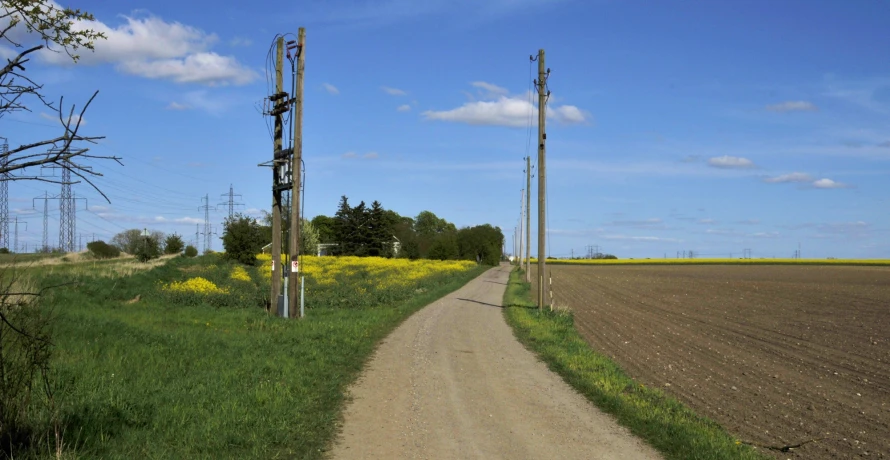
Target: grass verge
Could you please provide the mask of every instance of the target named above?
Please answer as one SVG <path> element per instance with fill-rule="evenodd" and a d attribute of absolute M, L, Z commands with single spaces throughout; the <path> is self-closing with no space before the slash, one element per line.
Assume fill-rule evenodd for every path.
<path fill-rule="evenodd" d="M 504 315 L 520 342 L 534 352 L 568 383 L 602 410 L 616 417 L 617 421 L 660 452 L 668 459 L 765 459 L 770 458 L 735 439 L 713 421 L 697 415 L 679 402 L 657 389 L 646 387 L 633 381 L 610 359 L 593 351 L 575 329 L 571 312 L 539 312 L 530 297 L 530 286 L 522 280 L 519 270 L 513 270 L 504 297 Z"/>
<path fill-rule="evenodd" d="M 270 317 L 260 308 L 170 302 L 170 297 L 158 294 L 158 285 L 197 271 L 221 283 L 233 268 L 207 255 L 195 261 L 178 258 L 156 268 L 120 278 L 77 275 L 81 282 L 77 286 L 54 290 L 45 302 L 60 315 L 55 323 L 53 371 L 67 458 L 322 458 L 333 440 L 345 401 L 345 388 L 355 380 L 379 341 L 413 312 L 462 286 L 488 268 L 478 267 L 422 284 L 407 297 L 371 308 L 311 308 L 304 320 L 286 320 Z M 30 451 L 16 453 L 15 458 L 44 457 L 51 453 L 52 439 L 32 439 Z M 49 276 L 44 282 L 58 283 L 74 275 L 68 273 Z M 34 430 L 38 433 L 50 414 L 35 418 Z M 248 269 L 254 279 L 261 278 L 258 268 Z M 229 280 L 233 294 L 241 282 Z"/>

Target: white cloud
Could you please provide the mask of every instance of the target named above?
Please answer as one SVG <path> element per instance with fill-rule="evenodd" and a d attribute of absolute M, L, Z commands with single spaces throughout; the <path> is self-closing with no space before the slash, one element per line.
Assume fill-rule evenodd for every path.
<path fill-rule="evenodd" d="M 563 105 L 552 109 L 548 114 L 551 113 L 558 121 L 569 124 L 576 123 L 582 123 L 586 121 L 586 116 L 578 107 L 569 105 Z"/>
<path fill-rule="evenodd" d="M 238 85 L 250 83 L 256 78 L 256 73 L 238 63 L 234 57 L 222 56 L 212 52 L 202 52 L 189 55 L 182 59 L 144 60 L 140 61 L 135 60 L 122 62 L 116 67 L 121 71 L 134 75 L 155 79 L 166 79 L 181 83 L 198 83 L 210 86 L 225 85 L 232 83 Z"/>
<path fill-rule="evenodd" d="M 809 174 L 798 172 L 791 173 L 772 177 L 768 177 L 763 179 L 764 182 L 769 183 L 788 183 L 805 182 L 809 182 L 813 181 L 813 177 Z"/>
<path fill-rule="evenodd" d="M 108 39 L 96 41 L 94 52 L 82 51 L 79 63 L 84 64 L 112 63 L 121 72 L 144 77 L 166 79 L 182 83 L 198 83 L 208 85 L 247 84 L 259 77 L 255 71 L 241 64 L 233 56 L 223 56 L 208 50 L 219 40 L 215 34 L 208 34 L 197 28 L 176 22 L 167 22 L 156 16 L 136 17 L 123 16 L 127 22 L 113 28 L 100 21 L 74 23 L 71 29 L 78 30 L 91 29 L 105 34 Z M 43 50 L 41 56 L 46 62 L 62 65 L 72 64 L 66 53 Z"/>
<path fill-rule="evenodd" d="M 423 113 L 425 119 L 465 123 L 473 125 L 487 125 L 517 127 L 525 127 L 537 111 L 528 101 L 503 96 L 497 101 L 485 101 L 469 102 L 458 108 L 444 111 L 427 111 Z"/>
<path fill-rule="evenodd" d="M 183 217 L 181 218 L 177 218 L 173 220 L 173 222 L 185 224 L 203 224 L 205 223 L 203 219 L 190 217 Z"/>
<path fill-rule="evenodd" d="M 382 86 L 381 89 L 385 92 L 390 95 L 397 96 L 404 96 L 408 94 L 404 91 L 400 89 L 390 87 Z"/>
<path fill-rule="evenodd" d="M 407 104 L 404 104 L 400 106 L 395 109 L 400 112 L 406 112 L 411 110 L 411 106 Z"/>
<path fill-rule="evenodd" d="M 230 46 L 237 47 L 248 47 L 252 45 L 252 40 L 248 38 L 239 37 L 235 37 L 229 41 Z"/>
<path fill-rule="evenodd" d="M 232 103 L 231 99 L 220 97 L 211 93 L 206 90 L 202 89 L 200 90 L 190 91 L 182 95 L 184 101 L 181 105 L 192 108 L 203 110 L 214 115 L 219 115 Z"/>
<path fill-rule="evenodd" d="M 610 226 L 639 227 L 646 227 L 659 226 L 663 223 L 662 219 L 658 218 L 648 218 L 650 219 L 636 220 L 630 220 L 614 221 L 606 223 L 605 225 Z"/>
<path fill-rule="evenodd" d="M 814 188 L 823 189 L 827 189 L 845 188 L 849 187 L 845 184 L 831 180 L 832 179 L 823 178 L 815 181 L 811 184 Z"/>
<path fill-rule="evenodd" d="M 333 95 L 337 95 L 340 93 L 338 87 L 337 89 L 334 85 L 327 83 L 323 83 L 323 87 L 328 93 Z"/>
<path fill-rule="evenodd" d="M 699 219 L 698 222 L 699 224 L 703 224 L 710 225 L 715 224 L 718 222 L 716 220 L 709 218 Z"/>
<path fill-rule="evenodd" d="M 428 120 L 433 120 L 463 123 L 474 125 L 481 125 L 515 127 L 525 127 L 537 117 L 538 110 L 527 95 L 509 95 L 506 89 L 487 82 L 476 81 L 470 84 L 479 89 L 483 100 L 475 100 L 472 94 L 466 93 L 470 100 L 459 107 L 449 110 L 440 111 L 428 110 L 421 114 Z M 576 124 L 588 121 L 589 114 L 575 106 L 567 105 L 547 107 L 546 113 L 547 117 L 561 123 L 568 124 Z"/>
<path fill-rule="evenodd" d="M 755 167 L 754 163 L 750 160 L 742 157 L 737 157 L 725 155 L 721 157 L 713 157 L 708 160 L 708 165 L 712 167 L 726 169 L 746 169 Z"/>
<path fill-rule="evenodd" d="M 752 237 L 757 238 L 776 238 L 780 236 L 779 232 L 756 232 L 749 235 Z"/>
<path fill-rule="evenodd" d="M 486 94 L 496 96 L 505 96 L 509 94 L 509 91 L 505 88 L 489 83 L 482 81 L 471 82 L 471 86 L 481 89 L 482 94 Z"/>
<path fill-rule="evenodd" d="M 173 101 L 165 108 L 168 110 L 175 110 L 179 111 L 184 110 L 188 110 L 192 108 L 190 106 Z"/>
<path fill-rule="evenodd" d="M 609 240 L 627 240 L 631 241 L 652 242 L 677 242 L 681 241 L 674 238 L 668 238 L 649 236 L 638 236 L 622 235 L 604 235 L 603 238 Z"/>
<path fill-rule="evenodd" d="M 345 159 L 356 158 L 359 156 L 354 152 L 350 151 L 345 153 L 344 154 L 340 156 Z"/>
<path fill-rule="evenodd" d="M 363 155 L 364 160 L 365 159 L 375 159 L 379 158 L 379 154 L 376 152 L 370 152 Z"/>
<path fill-rule="evenodd" d="M 80 118 L 80 116 L 76 114 L 72 114 L 69 119 L 72 129 L 78 122 L 80 119 L 80 126 L 85 126 L 88 122 L 84 119 Z M 41 118 L 51 121 L 61 123 L 60 119 L 57 115 L 53 115 L 42 112 L 40 114 Z"/>
<path fill-rule="evenodd" d="M 786 101 L 781 103 L 766 106 L 766 110 L 777 112 L 808 111 L 817 111 L 818 107 L 811 103 L 806 101 Z"/>

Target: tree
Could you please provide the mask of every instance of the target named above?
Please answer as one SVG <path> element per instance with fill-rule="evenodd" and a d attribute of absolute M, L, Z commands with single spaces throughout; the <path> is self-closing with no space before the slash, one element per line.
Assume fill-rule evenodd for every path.
<path fill-rule="evenodd" d="M 0 20 L 9 20 L 4 24 L 0 24 L 0 42 L 4 41 L 20 51 L 0 68 L 0 118 L 9 113 L 20 111 L 30 111 L 28 100 L 34 100 L 57 115 L 64 131 L 58 136 L 9 149 L 0 162 L 0 175 L 3 180 L 39 180 L 47 182 L 61 183 L 62 179 L 27 174 L 10 177 L 9 173 L 47 165 L 56 165 L 88 183 L 109 202 L 108 198 L 89 178 L 103 175 L 78 162 L 83 159 L 96 159 L 113 160 L 120 164 L 120 158 L 113 156 L 99 156 L 88 154 L 90 149 L 79 147 L 81 142 L 94 143 L 105 136 L 84 136 L 80 132 L 84 114 L 99 91 L 95 91 L 77 115 L 73 104 L 67 115 L 63 112 L 63 98 L 56 106 L 46 98 L 43 92 L 43 85 L 26 76 L 25 64 L 31 61 L 32 54 L 44 49 L 57 53 L 64 52 L 76 63 L 79 57 L 75 52 L 82 48 L 93 50 L 95 41 L 101 38 L 106 38 L 104 34 L 77 24 L 96 20 L 90 13 L 57 6 L 49 0 L 4 0 L 0 5 Z M 42 152 L 33 152 L 38 149 L 50 149 Z M 53 49 L 53 44 L 62 50 Z"/>
<path fill-rule="evenodd" d="M 150 233 L 149 236 L 140 236 L 140 241 L 138 242 L 134 253 L 139 261 L 146 262 L 151 259 L 158 258 L 162 252 L 163 233 L 155 231 Z"/>
<path fill-rule="evenodd" d="M 316 254 L 319 242 L 319 237 L 318 232 L 312 222 L 306 219 L 301 219 L 302 225 L 300 235 L 300 249 L 302 254 L 307 254 L 312 255 Z"/>
<path fill-rule="evenodd" d="M 29 104 L 42 105 L 57 115 L 63 129 L 60 135 L 9 149 L 0 156 L 0 181 L 19 180 L 37 180 L 62 184 L 63 179 L 35 175 L 29 172 L 41 166 L 55 165 L 86 182 L 109 202 L 108 198 L 89 178 L 102 176 L 78 161 L 86 159 L 104 159 L 121 163 L 118 157 L 89 155 L 89 149 L 80 147 L 80 142 L 93 143 L 104 137 L 82 135 L 80 131 L 84 114 L 99 92 L 94 92 L 77 115 L 73 104 L 67 115 L 63 112 L 64 100 L 55 105 L 44 96 L 43 86 L 27 76 L 25 66 L 34 54 L 45 48 L 58 54 L 57 46 L 75 62 L 80 58 L 76 53 L 81 47 L 93 51 L 95 40 L 106 37 L 101 33 L 84 27 L 77 27 L 76 23 L 94 21 L 92 14 L 58 6 L 49 0 L 3 0 L 0 5 L 0 43 L 12 45 L 15 51 L 0 64 L 0 118 L 12 112 L 31 111 Z M 14 274 L 0 278 L 0 404 L 0 453 L 12 456 L 13 440 L 27 434 L 28 428 L 21 421 L 39 399 L 31 396 L 35 384 L 45 392 L 56 430 L 56 450 L 61 453 L 62 443 L 58 425 L 59 417 L 53 396 L 54 387 L 49 376 L 52 359 L 51 318 L 45 310 L 34 305 L 32 301 L 42 293 L 24 293 Z"/>
<path fill-rule="evenodd" d="M 136 256 L 144 242 L 143 230 L 135 229 L 129 229 L 115 235 L 111 240 L 111 244 L 119 249 L 123 252 Z M 165 247 L 165 233 L 156 230 L 150 232 L 151 237 L 154 241 L 159 251 L 164 251 Z"/>
<path fill-rule="evenodd" d="M 120 251 L 119 249 L 104 242 L 104 241 L 99 240 L 90 242 L 87 245 L 88 250 L 96 257 L 102 259 L 114 258 L 120 256 Z"/>
<path fill-rule="evenodd" d="M 369 212 L 363 200 L 359 204 L 351 209 L 350 216 L 351 222 L 349 226 L 352 230 L 350 237 L 350 242 L 353 248 L 353 255 L 363 257 L 369 255 L 370 229 L 368 224 L 369 216 Z"/>
<path fill-rule="evenodd" d="M 487 265 L 498 265 L 502 257 L 501 251 L 503 246 L 504 238 L 500 227 L 493 227 L 489 224 L 485 224 L 477 226 L 461 228 L 457 233 L 457 237 L 460 255 L 461 258 L 467 260 L 473 260 L 479 263 Z"/>
<path fill-rule="evenodd" d="M 414 220 L 414 230 L 416 234 L 421 257 L 429 257 L 429 251 L 435 239 L 441 234 L 447 232 L 455 232 L 456 228 L 453 224 L 448 222 L 444 219 L 437 217 L 434 213 L 425 210 L 419 213 Z"/>
<path fill-rule="evenodd" d="M 235 215 L 225 220 L 224 225 L 224 231 L 222 239 L 225 250 L 225 258 L 248 265 L 256 265 L 256 256 L 260 251 L 264 244 L 261 238 L 261 231 L 259 223 L 254 219 L 237 212 Z"/>
<path fill-rule="evenodd" d="M 195 257 L 199 254 L 197 248 L 191 245 L 187 245 L 184 251 L 184 256 L 190 258 Z"/>
<path fill-rule="evenodd" d="M 335 241 L 338 245 L 333 252 L 338 255 L 351 255 L 354 250 L 351 239 L 354 232 L 352 216 L 352 209 L 348 202 L 348 198 L 344 194 L 341 199 L 334 217 L 334 222 L 333 229 L 335 237 Z"/>
<path fill-rule="evenodd" d="M 336 223 L 335 219 L 324 215 L 318 215 L 311 220 L 311 224 L 317 232 L 319 243 L 336 243 L 336 230 L 335 232 Z"/>
<path fill-rule="evenodd" d="M 428 256 L 430 259 L 445 260 L 454 260 L 460 258 L 460 252 L 456 232 L 447 232 L 437 236 L 430 247 Z"/>
<path fill-rule="evenodd" d="M 372 205 L 367 217 L 368 235 L 368 255 L 373 256 L 388 257 L 392 256 L 392 244 L 393 239 L 392 230 L 392 226 L 381 204 L 375 200 Z"/>
<path fill-rule="evenodd" d="M 140 229 L 131 229 L 119 233 L 114 236 L 111 241 L 111 244 L 119 249 L 123 252 L 133 255 L 135 255 L 142 238 Z"/>
<path fill-rule="evenodd" d="M 180 235 L 174 233 L 166 238 L 164 246 L 165 246 L 164 251 L 165 254 L 177 254 L 182 252 L 184 245 L 184 243 Z"/>

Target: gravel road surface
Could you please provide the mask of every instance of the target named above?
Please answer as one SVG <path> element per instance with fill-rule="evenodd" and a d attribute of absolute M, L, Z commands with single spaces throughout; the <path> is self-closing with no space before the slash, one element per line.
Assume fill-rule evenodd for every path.
<path fill-rule="evenodd" d="M 352 401 L 347 407 L 342 431 L 333 449 L 332 456 L 339 459 L 464 458 L 555 459 L 661 459 L 657 453 L 579 395 L 518 342 L 503 317 L 501 305 L 510 267 L 503 265 L 488 271 L 462 288 L 414 314 L 384 340 L 356 384 L 350 390 Z"/>

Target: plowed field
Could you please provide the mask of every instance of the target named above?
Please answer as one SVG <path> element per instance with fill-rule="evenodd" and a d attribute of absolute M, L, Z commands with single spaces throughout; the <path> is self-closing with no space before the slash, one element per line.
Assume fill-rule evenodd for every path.
<path fill-rule="evenodd" d="M 786 452 L 767 449 L 779 458 L 829 459 L 861 457 L 890 458 L 890 267 L 770 266 L 572 266 L 550 264 L 548 268 L 552 273 L 555 304 L 568 306 L 574 311 L 576 327 L 596 350 L 611 357 L 641 383 L 661 388 L 698 412 L 717 421 L 738 438 L 756 445 L 778 448 L 801 445 Z"/>

